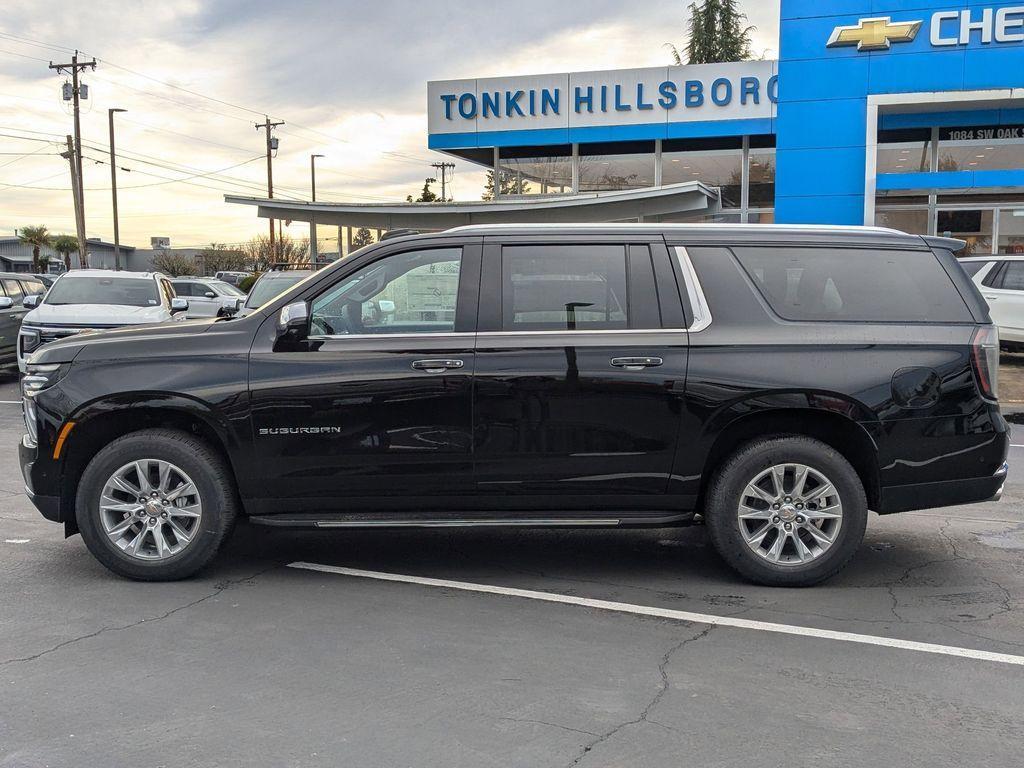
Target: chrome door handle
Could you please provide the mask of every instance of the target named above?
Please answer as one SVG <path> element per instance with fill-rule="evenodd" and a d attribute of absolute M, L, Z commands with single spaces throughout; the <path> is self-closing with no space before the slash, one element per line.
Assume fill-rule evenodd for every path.
<path fill-rule="evenodd" d="M 429 373 L 442 373 L 447 370 L 460 369 L 464 367 L 464 361 L 457 359 L 431 359 L 429 360 L 417 360 L 412 363 L 412 368 L 418 370 L 422 370 Z"/>
<path fill-rule="evenodd" d="M 634 371 L 641 370 L 648 367 L 655 367 L 663 365 L 663 359 L 659 357 L 621 357 L 619 358 L 612 358 L 610 362 L 612 366 Z"/>

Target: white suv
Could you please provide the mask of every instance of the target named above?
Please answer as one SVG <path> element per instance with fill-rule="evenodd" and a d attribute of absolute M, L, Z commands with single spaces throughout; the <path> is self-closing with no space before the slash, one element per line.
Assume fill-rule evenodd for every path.
<path fill-rule="evenodd" d="M 246 298 L 246 294 L 233 285 L 215 278 L 185 276 L 172 278 L 171 282 L 176 294 L 180 297 L 186 298 L 189 303 L 188 318 L 204 318 L 216 317 L 226 314 L 232 314 L 239 311 Z"/>
<path fill-rule="evenodd" d="M 187 300 L 177 297 L 168 278 L 161 274 L 87 269 L 68 272 L 60 276 L 44 296 L 25 296 L 23 303 L 30 311 L 24 317 L 18 339 L 18 367 L 24 372 L 27 357 L 44 344 L 84 331 L 185 320 L 189 304 Z"/>
<path fill-rule="evenodd" d="M 993 322 L 998 326 L 1001 346 L 1012 351 L 1024 351 L 1024 254 L 964 258 L 959 260 L 961 265 L 978 286 L 988 304 Z"/>

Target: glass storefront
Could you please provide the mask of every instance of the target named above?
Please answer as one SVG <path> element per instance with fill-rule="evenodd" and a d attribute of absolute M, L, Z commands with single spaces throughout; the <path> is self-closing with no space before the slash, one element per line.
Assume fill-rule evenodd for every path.
<path fill-rule="evenodd" d="M 640 142 L 615 142 L 584 144 L 579 144 L 579 192 L 589 192 L 636 189 L 655 186 L 655 141 L 642 141 Z"/>
<path fill-rule="evenodd" d="M 877 173 L 901 173 L 926 172 L 931 169 L 931 129 L 913 129 L 909 130 L 900 130 L 880 131 L 878 135 L 877 164 Z"/>
<path fill-rule="evenodd" d="M 929 213 L 927 208 L 920 209 L 905 209 L 877 210 L 875 221 L 876 226 L 891 228 L 912 234 L 929 235 Z"/>
<path fill-rule="evenodd" d="M 719 139 L 669 140 L 662 142 L 662 184 L 672 184 L 698 180 L 708 186 L 721 188 L 722 208 L 740 208 L 742 200 L 743 151 L 741 138 Z M 774 196 L 768 205 L 774 205 Z"/>
<path fill-rule="evenodd" d="M 556 145 L 550 146 L 500 148 L 498 161 L 503 195 L 521 195 L 570 193 L 572 189 L 572 145 Z"/>
<path fill-rule="evenodd" d="M 1024 169 L 1024 126 L 973 126 L 942 128 L 939 132 L 938 155 L 938 171 L 966 171 Z"/>
<path fill-rule="evenodd" d="M 748 156 L 748 207 L 753 209 L 760 208 L 773 208 L 775 199 L 776 154 L 774 137 L 751 137 Z"/>
<path fill-rule="evenodd" d="M 998 220 L 999 224 L 997 244 L 997 253 L 1006 254 L 1024 254 L 1024 207 L 1014 209 L 1001 209 L 998 213 Z"/>

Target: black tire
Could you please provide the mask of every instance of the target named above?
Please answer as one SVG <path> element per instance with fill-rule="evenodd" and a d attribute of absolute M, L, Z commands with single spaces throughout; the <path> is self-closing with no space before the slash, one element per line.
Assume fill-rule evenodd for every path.
<path fill-rule="evenodd" d="M 209 564 L 232 529 L 237 513 L 238 505 L 233 476 L 224 459 L 204 441 L 185 432 L 169 429 L 147 429 L 120 437 L 98 452 L 88 465 L 80 479 L 76 499 L 76 516 L 79 529 L 88 549 L 108 569 L 129 579 L 145 581 L 170 581 L 188 578 Z M 139 459 L 154 459 L 166 461 L 179 467 L 192 479 L 202 501 L 202 514 L 193 537 L 181 551 L 164 559 L 147 562 L 128 555 L 112 542 L 103 528 L 99 510 L 100 497 L 107 481 L 120 467 Z"/>
<path fill-rule="evenodd" d="M 727 564 L 751 581 L 768 586 L 804 587 L 814 585 L 834 575 L 846 565 L 863 540 L 867 518 L 867 503 L 863 484 L 850 463 L 834 448 L 817 440 L 802 436 L 774 436 L 756 440 L 741 447 L 726 460 L 716 473 L 708 489 L 705 506 L 706 523 L 713 545 Z M 783 463 L 799 463 L 813 468 L 826 476 L 838 492 L 842 505 L 842 522 L 831 546 L 814 559 L 804 563 L 782 565 L 773 562 L 755 553 L 743 538 L 737 514 L 744 488 L 762 472 Z"/>

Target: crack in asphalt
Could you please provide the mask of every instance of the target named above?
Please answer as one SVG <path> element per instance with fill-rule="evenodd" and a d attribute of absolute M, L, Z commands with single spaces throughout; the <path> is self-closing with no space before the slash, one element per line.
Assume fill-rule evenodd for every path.
<path fill-rule="evenodd" d="M 251 581 L 280 566 L 275 564 L 249 575 L 237 579 L 227 580 L 215 585 L 214 590 L 206 595 L 183 605 L 173 608 L 159 616 L 143 618 L 128 624 L 117 626 L 110 626 L 63 641 L 49 648 L 29 656 L 12 658 L 0 662 L 0 669 L 11 664 L 33 661 L 79 642 L 93 638 L 108 632 L 118 632 L 128 630 L 144 624 L 150 624 L 164 620 L 175 614 L 196 606 L 218 596 L 235 585 Z"/>
<path fill-rule="evenodd" d="M 579 755 L 569 764 L 569 768 L 579 765 L 591 752 L 594 748 L 608 741 L 625 728 L 644 722 L 652 722 L 648 718 L 651 711 L 659 704 L 670 688 L 670 683 L 667 672 L 667 667 L 675 653 L 687 645 L 706 637 L 716 626 L 710 625 L 695 635 L 679 642 L 666 651 L 659 662 L 658 669 L 661 679 L 661 685 L 657 693 L 640 712 L 637 717 L 623 722 L 602 734 L 592 741 L 584 745 Z M 663 727 L 669 727 L 659 723 L 655 723 Z"/>
<path fill-rule="evenodd" d="M 1013 611 L 1012 600 L 1012 593 L 1000 582 L 980 572 L 979 576 L 983 581 L 999 590 L 1004 598 L 998 602 L 1000 608 L 983 617 L 975 617 L 954 623 L 967 623 L 988 621 L 996 616 Z M 952 551 L 954 560 L 971 561 L 968 557 L 960 553 L 959 549 L 954 539 L 948 534 L 946 529 L 952 524 L 948 517 L 945 526 L 939 527 L 939 533 L 945 540 Z"/>
<path fill-rule="evenodd" d="M 502 717 L 498 720 L 505 721 L 509 721 L 518 723 L 535 724 L 549 727 L 575 733 L 598 737 L 600 734 L 590 731 L 574 728 L 560 724 L 543 720 L 522 718 Z"/>

